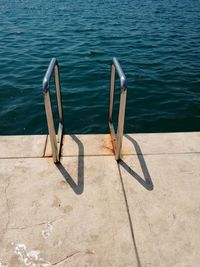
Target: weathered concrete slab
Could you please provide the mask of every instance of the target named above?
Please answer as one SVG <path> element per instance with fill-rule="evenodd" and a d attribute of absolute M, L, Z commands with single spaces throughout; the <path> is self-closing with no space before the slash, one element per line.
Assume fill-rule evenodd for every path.
<path fill-rule="evenodd" d="M 200 132 L 191 132 L 189 133 L 169 133 L 147 134 L 125 134 L 123 140 L 122 155 L 135 155 L 140 153 L 137 149 L 137 143 L 138 143 L 143 154 L 156 154 L 189 153 L 200 152 Z M 65 135 L 63 141 L 62 156 L 75 156 L 79 154 L 90 155 L 113 155 L 113 149 L 111 139 L 109 134 L 100 134 L 98 135 Z M 48 157 L 52 155 L 51 150 L 50 141 L 48 137 L 48 139 L 45 154 Z M 76 141 L 75 137 L 79 138 L 79 143 L 82 145 L 84 149 L 80 151 L 79 147 Z"/>
<path fill-rule="evenodd" d="M 164 133 L 142 134 L 125 134 L 123 140 L 122 155 L 126 155 L 137 154 L 141 152 L 136 148 L 138 143 L 143 154 L 172 154 L 187 153 L 191 153 L 200 152 L 200 132 L 188 132 L 186 133 Z"/>
<path fill-rule="evenodd" d="M 103 156 L 104 155 L 113 155 L 113 150 L 111 140 L 111 138 L 109 134 L 99 134 L 97 135 L 64 135 L 63 137 L 62 156 L 70 156 L 85 155 L 89 156 L 93 155 L 94 156 L 99 155 Z M 48 137 L 47 144 L 45 154 L 46 157 L 52 156 L 52 155 L 49 136 Z M 83 149 L 79 149 L 81 145 Z"/>
<path fill-rule="evenodd" d="M 200 132 L 194 132 L 192 133 L 178 133 L 146 134 L 126 134 L 123 139 L 122 155 L 130 155 L 139 154 L 134 144 L 139 143 L 143 154 L 163 154 L 193 153 L 200 152 Z M 42 157 L 44 154 L 44 149 L 47 157 L 51 156 L 51 149 L 49 139 L 49 137 L 46 145 L 46 135 L 35 135 L 31 136 L 0 136 L 0 143 L 1 148 L 0 153 L 0 158 L 29 157 Z M 101 135 L 65 135 L 63 141 L 62 156 L 89 155 L 113 155 L 113 150 L 110 135 L 108 134 L 103 134 Z M 80 150 L 80 146 L 82 146 L 83 150 Z M 77 137 L 79 141 L 77 143 Z"/>
<path fill-rule="evenodd" d="M 125 134 L 122 151 L 123 157 L 118 166 L 114 158 L 110 135 L 82 135 L 64 136 L 61 165 L 54 165 L 51 155 L 49 142 L 44 155 L 47 140 L 46 136 L 30 136 L 0 137 L 0 247 L 0 267 L 26 266 L 125 266 L 198 267 L 200 260 L 200 241 L 199 237 L 200 227 L 200 199 L 199 195 L 200 187 L 200 133 L 169 133 L 165 134 Z"/>
<path fill-rule="evenodd" d="M 30 157 L 43 157 L 45 149 L 46 143 L 47 135 L 22 135 L 20 136 L 0 136 L 0 158 L 11 158 Z"/>
<path fill-rule="evenodd" d="M 166 267 L 170 266 L 183 267 L 189 266 L 198 267 L 200 262 L 200 237 L 199 239 L 200 228 L 200 154 L 194 154 L 161 155 L 133 156 L 124 156 L 123 161 L 120 162 L 120 168 L 122 176 L 135 237 L 136 244 L 141 266 L 159 266 Z"/>
<path fill-rule="evenodd" d="M 56 166 L 51 158 L 33 159 L 7 159 L 1 160 L 0 169 L 1 194 L 0 209 L 1 214 L 0 241 L 0 256 L 1 262 L 13 267 L 18 266 L 111 266 L 138 266 L 134 249 L 128 217 L 117 164 L 113 157 L 86 157 L 63 157 L 61 164 Z"/>

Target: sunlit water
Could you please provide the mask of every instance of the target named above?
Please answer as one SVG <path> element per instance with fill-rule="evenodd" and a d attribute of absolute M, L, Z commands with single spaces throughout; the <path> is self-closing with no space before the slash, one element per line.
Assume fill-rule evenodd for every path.
<path fill-rule="evenodd" d="M 110 64 L 112 57 L 116 56 L 120 62 L 128 79 L 128 90 L 125 128 L 126 132 L 200 131 L 200 0 L 164 0 L 103 0 L 82 1 L 78 0 L 55 1 L 39 0 L 32 1 L 28 0 L 0 0 L 0 54 L 1 58 L 0 71 L 0 134 L 39 134 L 47 132 L 46 120 L 43 101 L 42 88 L 42 80 L 51 57 L 57 57 L 60 65 L 60 70 L 66 133 L 103 133 L 108 132 L 107 120 L 108 116 Z M 120 94 L 116 94 L 115 121 L 117 120 L 117 107 Z M 115 89 L 119 93 L 119 86 Z"/>

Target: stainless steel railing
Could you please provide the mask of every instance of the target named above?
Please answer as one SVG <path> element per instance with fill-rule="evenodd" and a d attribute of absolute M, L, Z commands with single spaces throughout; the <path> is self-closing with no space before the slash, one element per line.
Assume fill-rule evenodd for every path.
<path fill-rule="evenodd" d="M 122 142 L 124 129 L 125 108 L 126 104 L 127 86 L 126 78 L 122 69 L 117 59 L 115 58 L 114 57 L 111 66 L 110 90 L 110 94 L 109 115 L 109 125 L 112 141 L 113 147 L 115 154 L 115 159 L 118 160 L 120 159 L 121 153 Z M 117 136 L 115 133 L 112 117 L 113 115 L 113 104 L 114 100 L 115 80 L 115 76 L 116 70 L 120 79 L 120 86 L 121 90 L 120 99 L 120 104 L 118 117 Z"/>
<path fill-rule="evenodd" d="M 44 99 L 46 114 L 49 133 L 53 157 L 54 162 L 56 163 L 60 161 L 60 155 L 62 142 L 63 132 L 63 112 L 62 107 L 61 90 L 60 86 L 59 69 L 58 63 L 56 58 L 52 58 L 45 75 L 43 79 L 43 89 Z M 56 135 L 54 121 L 52 110 L 50 94 L 50 81 L 51 77 L 54 72 L 54 79 L 56 91 L 57 102 L 59 119 L 59 123 L 57 137 Z"/>
<path fill-rule="evenodd" d="M 54 162 L 56 163 L 60 161 L 60 155 L 62 142 L 64 122 L 63 124 L 63 116 L 62 103 L 60 82 L 59 73 L 59 68 L 58 63 L 56 58 L 52 58 L 45 75 L 43 79 L 43 90 L 45 107 L 48 127 L 53 157 Z M 122 139 L 123 139 L 124 125 L 125 112 L 127 89 L 127 85 L 126 78 L 122 69 L 117 59 L 114 57 L 111 66 L 110 91 L 109 119 L 109 126 L 112 139 L 113 147 L 115 154 L 115 159 L 119 160 L 121 155 Z M 115 74 L 117 70 L 120 81 L 121 94 L 120 95 L 120 104 L 118 117 L 117 136 L 115 132 L 112 118 L 113 114 L 114 93 L 115 87 Z M 59 124 L 57 136 L 56 135 L 53 115 L 52 110 L 50 94 L 50 80 L 53 74 L 54 72 L 54 78 L 56 91 L 57 101 L 59 120 Z"/>

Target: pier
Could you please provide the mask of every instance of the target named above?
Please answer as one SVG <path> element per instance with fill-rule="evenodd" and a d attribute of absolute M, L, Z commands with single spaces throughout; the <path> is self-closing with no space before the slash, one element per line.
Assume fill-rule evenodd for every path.
<path fill-rule="evenodd" d="M 191 133 L 135 134 L 124 134 L 120 160 L 116 162 L 110 134 L 98 135 L 64 135 L 60 163 L 53 164 L 49 135 L 27 136 L 0 136 L 0 142 L 0 219 L 0 266 L 6 267 L 25 266 L 116 266 L 127 266 L 144 267 L 157 266 L 162 267 L 199 266 L 200 258 L 200 160 L 200 132 Z"/>

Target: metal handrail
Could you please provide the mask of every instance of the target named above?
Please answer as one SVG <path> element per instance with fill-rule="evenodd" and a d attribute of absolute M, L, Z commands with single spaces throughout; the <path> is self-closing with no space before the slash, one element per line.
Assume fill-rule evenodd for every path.
<path fill-rule="evenodd" d="M 49 65 L 45 75 L 43 79 L 43 89 L 44 99 L 46 114 L 49 133 L 52 151 L 53 157 L 54 162 L 56 163 L 60 161 L 60 155 L 62 142 L 63 132 L 63 113 L 62 106 L 61 91 L 59 73 L 59 68 L 58 63 L 56 58 L 52 58 Z M 54 80 L 55 84 L 57 101 L 59 120 L 59 124 L 58 128 L 57 139 L 56 136 L 55 128 L 52 110 L 50 94 L 50 80 L 52 76 L 53 72 L 54 74 Z"/>
<path fill-rule="evenodd" d="M 113 147 L 115 154 L 115 160 L 119 160 L 121 156 L 121 151 L 122 143 L 124 128 L 125 108 L 126 104 L 127 88 L 127 83 L 125 75 L 117 59 L 114 56 L 111 66 L 110 90 L 110 94 L 109 115 L 109 124 L 110 132 L 112 140 Z M 116 136 L 115 132 L 112 119 L 113 111 L 114 94 L 115 86 L 115 75 L 116 69 L 120 80 L 121 93 L 120 96 L 120 104 L 118 118 L 117 134 Z"/>

